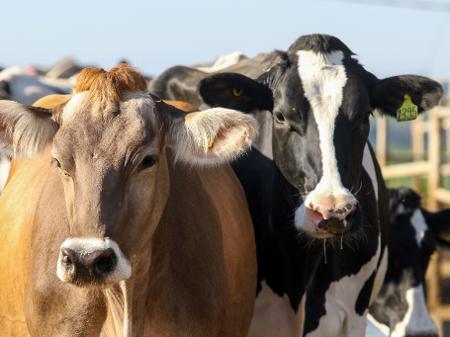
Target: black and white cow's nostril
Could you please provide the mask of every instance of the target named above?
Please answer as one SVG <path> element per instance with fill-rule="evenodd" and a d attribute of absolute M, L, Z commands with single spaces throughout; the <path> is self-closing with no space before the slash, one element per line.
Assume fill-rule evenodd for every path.
<path fill-rule="evenodd" d="M 319 223 L 318 228 L 326 231 L 330 233 L 331 234 L 342 234 L 348 230 L 348 229 L 345 223 L 335 218 L 332 218 L 327 220 L 323 220 Z"/>

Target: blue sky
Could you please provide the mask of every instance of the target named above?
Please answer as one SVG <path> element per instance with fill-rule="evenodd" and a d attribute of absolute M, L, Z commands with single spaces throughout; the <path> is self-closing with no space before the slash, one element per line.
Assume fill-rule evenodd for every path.
<path fill-rule="evenodd" d="M 218 55 L 238 50 L 250 55 L 276 48 L 285 49 L 300 35 L 317 32 L 332 34 L 340 38 L 356 53 L 365 67 L 380 77 L 404 73 L 415 73 L 433 75 L 450 74 L 450 12 L 437 12 L 339 2 L 331 0 L 292 1 L 284 0 L 229 0 L 225 1 L 199 0 L 171 1 L 167 0 L 147 1 L 128 0 L 124 1 L 80 0 L 73 2 L 44 0 L 34 1 L 15 0 L 2 3 L 0 22 L 0 65 L 26 65 L 30 64 L 49 65 L 66 56 L 73 56 L 81 62 L 109 67 L 123 57 L 128 58 L 134 65 L 147 73 L 157 74 L 171 65 L 197 63 L 214 59 Z"/>

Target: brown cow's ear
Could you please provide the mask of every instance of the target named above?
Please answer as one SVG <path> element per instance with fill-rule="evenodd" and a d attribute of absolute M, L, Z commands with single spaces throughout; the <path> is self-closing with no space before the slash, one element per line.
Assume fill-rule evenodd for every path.
<path fill-rule="evenodd" d="M 53 111 L 48 109 L 32 106 L 28 106 L 12 101 L 0 101 L 0 132 L 1 146 L 12 151 L 17 154 L 28 156 L 35 154 L 43 150 L 46 146 L 52 142 L 53 138 L 59 127 L 53 116 Z"/>
<path fill-rule="evenodd" d="M 160 101 L 157 104 L 158 113 L 163 122 L 166 137 L 165 138 L 166 144 L 175 149 L 176 159 L 195 165 L 214 165 L 229 162 L 243 153 L 248 149 L 257 134 L 257 121 L 251 116 L 243 114 L 239 111 L 221 108 L 214 108 L 198 112 L 186 113 Z"/>

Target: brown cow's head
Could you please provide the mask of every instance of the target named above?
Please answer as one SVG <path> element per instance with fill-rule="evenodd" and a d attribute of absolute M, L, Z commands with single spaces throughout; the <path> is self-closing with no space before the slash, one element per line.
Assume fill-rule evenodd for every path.
<path fill-rule="evenodd" d="M 243 152 L 250 144 L 255 134 L 255 123 L 253 119 L 233 110 L 215 109 L 187 114 L 146 93 L 146 83 L 140 74 L 127 66 L 119 66 L 108 72 L 101 69 L 85 69 L 80 75 L 73 95 L 52 109 L 29 107 L 13 102 L 6 101 L 0 102 L 0 120 L 3 126 L 3 140 L 16 151 L 30 155 L 40 151 L 51 143 L 52 170 L 57 171 L 63 184 L 70 236 L 62 243 L 57 264 L 57 275 L 62 281 L 84 286 L 95 284 L 111 284 L 129 278 L 132 273 L 130 259 L 148 246 L 164 209 L 169 193 L 170 184 L 167 163 L 172 157 L 166 157 L 165 146 L 173 147 L 174 158 L 195 165 L 208 165 L 226 162 Z"/>

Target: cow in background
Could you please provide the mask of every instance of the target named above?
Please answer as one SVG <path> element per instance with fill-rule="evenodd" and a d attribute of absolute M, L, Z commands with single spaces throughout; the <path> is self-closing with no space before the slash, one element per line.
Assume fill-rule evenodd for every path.
<path fill-rule="evenodd" d="M 168 69 L 151 81 L 150 91 L 159 97 L 170 100 L 175 100 L 188 102 L 196 108 L 201 108 L 204 103 L 198 91 L 198 86 L 201 80 L 212 74 L 224 72 L 236 72 L 244 74 L 252 78 L 257 78 L 263 72 L 281 60 L 282 53 L 276 50 L 269 53 L 262 53 L 252 58 L 248 58 L 243 56 L 238 56 L 241 54 L 232 54 L 230 62 L 230 55 L 226 55 L 219 57 L 217 61 L 210 66 L 201 67 L 175 66 Z"/>
<path fill-rule="evenodd" d="M 393 337 L 416 336 L 438 336 L 437 328 L 431 319 L 426 303 L 425 294 L 425 276 L 431 255 L 436 249 L 438 244 L 448 245 L 450 241 L 450 208 L 436 212 L 430 212 L 421 207 L 421 196 L 411 189 L 406 187 L 389 190 L 390 219 L 389 236 L 389 256 L 387 273 L 381 290 L 370 309 L 372 320 L 385 334 Z"/>
<path fill-rule="evenodd" d="M 51 94 L 67 94 L 72 91 L 73 83 L 70 81 L 63 79 L 53 79 L 40 76 L 30 72 L 30 68 L 11 67 L 4 70 L 0 73 L 0 89 L 3 93 L 3 99 L 10 99 L 25 104 L 30 105 L 38 99 Z"/>

